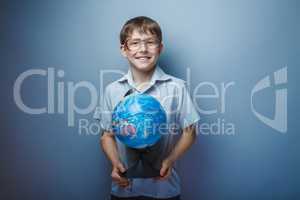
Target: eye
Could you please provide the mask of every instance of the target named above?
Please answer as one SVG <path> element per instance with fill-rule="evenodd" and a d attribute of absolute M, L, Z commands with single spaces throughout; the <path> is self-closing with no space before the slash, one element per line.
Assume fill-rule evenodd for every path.
<path fill-rule="evenodd" d="M 157 46 L 159 42 L 156 40 L 150 40 L 146 42 L 148 43 L 147 44 L 152 47 L 153 45 L 153 47 Z"/>
<path fill-rule="evenodd" d="M 128 45 L 135 46 L 139 44 L 139 42 L 137 41 L 132 41 L 128 43 L 130 44 Z"/>

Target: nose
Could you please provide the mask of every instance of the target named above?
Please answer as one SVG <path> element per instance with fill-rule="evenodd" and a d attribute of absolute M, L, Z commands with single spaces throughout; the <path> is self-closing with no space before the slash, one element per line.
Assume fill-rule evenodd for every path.
<path fill-rule="evenodd" d="M 145 52 L 147 49 L 146 44 L 143 42 L 141 42 L 140 45 L 140 49 L 138 49 L 142 52 Z"/>

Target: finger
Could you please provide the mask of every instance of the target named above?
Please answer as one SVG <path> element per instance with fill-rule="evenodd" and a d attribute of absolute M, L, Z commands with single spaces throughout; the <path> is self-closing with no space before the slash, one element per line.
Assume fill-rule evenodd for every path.
<path fill-rule="evenodd" d="M 122 181 L 118 183 L 123 186 L 127 186 L 131 183 L 128 181 Z"/>
<path fill-rule="evenodd" d="M 116 181 L 115 183 L 121 186 L 125 186 L 129 185 L 129 182 L 127 181 Z"/>
<path fill-rule="evenodd" d="M 116 172 L 112 172 L 111 176 L 114 181 L 119 181 L 117 182 L 122 181 L 123 181 L 122 177 Z"/>
<path fill-rule="evenodd" d="M 116 177 L 112 178 L 113 181 L 117 183 L 127 183 L 130 182 L 126 179 L 122 178 L 114 178 Z"/>
<path fill-rule="evenodd" d="M 172 168 L 169 168 L 165 176 L 163 177 L 166 179 L 168 179 L 169 178 L 171 174 Z"/>
<path fill-rule="evenodd" d="M 166 171 L 165 175 L 159 177 L 156 179 L 163 181 L 161 180 L 165 180 L 168 179 L 171 174 L 171 172 L 172 168 L 168 168 L 167 173 Z"/>
<path fill-rule="evenodd" d="M 129 181 L 129 180 L 125 178 L 120 176 L 119 173 L 118 173 L 115 171 L 113 171 L 111 175 L 112 179 L 116 182 L 121 182 L 128 183 Z"/>
<path fill-rule="evenodd" d="M 117 180 L 121 178 L 121 177 L 117 171 L 115 170 L 113 170 L 111 174 L 111 176 L 112 178 Z"/>
<path fill-rule="evenodd" d="M 124 188 L 129 187 L 129 184 L 119 184 L 120 187 Z"/>
<path fill-rule="evenodd" d="M 117 165 L 117 169 L 122 173 L 124 173 L 126 170 L 122 163 L 120 163 Z"/>
<path fill-rule="evenodd" d="M 161 177 L 165 175 L 167 171 L 168 167 L 165 165 L 163 165 L 160 171 L 160 175 Z"/>
<path fill-rule="evenodd" d="M 131 184 L 127 181 L 123 182 L 125 181 L 114 181 L 118 186 L 122 187 L 126 187 L 130 185 Z"/>
<path fill-rule="evenodd" d="M 116 183 L 121 187 L 126 187 L 130 185 L 130 183 L 127 179 L 126 181 L 117 181 Z"/>

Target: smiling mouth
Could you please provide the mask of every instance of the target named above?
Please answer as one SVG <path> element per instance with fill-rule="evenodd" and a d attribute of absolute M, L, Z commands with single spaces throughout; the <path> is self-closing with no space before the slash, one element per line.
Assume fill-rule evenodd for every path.
<path fill-rule="evenodd" d="M 135 57 L 135 59 L 143 61 L 149 60 L 151 57 L 149 56 L 137 56 L 139 57 Z"/>

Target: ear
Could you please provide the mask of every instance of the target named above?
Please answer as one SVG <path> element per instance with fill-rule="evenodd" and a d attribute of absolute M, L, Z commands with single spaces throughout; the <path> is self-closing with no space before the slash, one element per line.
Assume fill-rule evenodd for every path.
<path fill-rule="evenodd" d="M 121 54 L 125 57 L 127 57 L 126 49 L 123 43 L 120 47 Z"/>
<path fill-rule="evenodd" d="M 164 49 L 164 44 L 161 42 L 159 49 L 159 54 L 161 54 Z"/>

